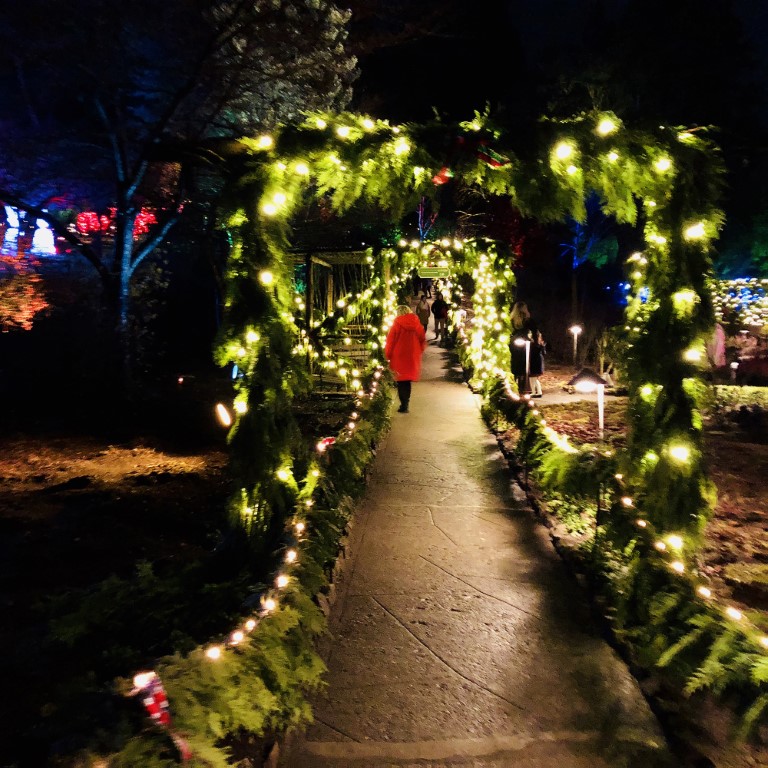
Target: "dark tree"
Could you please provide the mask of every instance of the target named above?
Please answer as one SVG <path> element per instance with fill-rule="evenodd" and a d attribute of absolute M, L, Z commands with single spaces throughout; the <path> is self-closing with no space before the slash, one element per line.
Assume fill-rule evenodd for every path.
<path fill-rule="evenodd" d="M 193 169 L 211 156 L 199 149 L 206 139 L 252 134 L 298 116 L 303 110 L 340 107 L 349 99 L 356 61 L 344 50 L 348 15 L 326 0 L 272 2 L 268 0 L 163 0 L 70 0 L 30 0 L 4 10 L 0 26 L 0 122 L 4 128 L 0 154 L 0 200 L 47 219 L 98 272 L 104 289 L 105 306 L 120 334 L 124 363 L 129 359 L 128 318 L 131 283 L 136 271 L 168 234 L 194 193 Z M 68 230 L 54 212 L 55 207 L 86 203 L 100 211 L 114 206 L 114 236 L 87 242 Z M 155 210 L 158 222 L 139 236 L 134 227 L 143 205 Z"/>

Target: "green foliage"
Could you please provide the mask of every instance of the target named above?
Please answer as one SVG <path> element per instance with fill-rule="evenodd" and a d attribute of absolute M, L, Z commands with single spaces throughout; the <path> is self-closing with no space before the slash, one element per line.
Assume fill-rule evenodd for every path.
<path fill-rule="evenodd" d="M 546 495 L 547 509 L 555 515 L 563 524 L 568 532 L 572 534 L 584 534 L 594 528 L 596 508 L 594 504 L 588 504 L 582 499 L 574 499 L 562 493 L 551 492 Z"/>
<path fill-rule="evenodd" d="M 710 496 L 702 461 L 697 407 L 696 366 L 684 359 L 684 351 L 697 344 L 712 325 L 713 314 L 705 283 L 711 267 L 709 243 L 723 223 L 717 204 L 722 168 L 717 149 L 700 135 L 665 128 L 652 132 L 629 130 L 612 114 L 587 113 L 570 120 L 542 120 L 535 141 L 519 150 L 480 113 L 469 123 L 394 126 L 352 114 L 313 114 L 300 126 L 280 129 L 272 142 L 244 139 L 232 157 L 231 215 L 228 224 L 233 245 L 228 274 L 227 314 L 218 360 L 236 364 L 245 373 L 237 388 L 243 405 L 229 438 L 239 489 L 232 502 L 235 514 L 256 521 L 246 527 L 255 553 L 273 553 L 300 505 L 314 493 L 309 471 L 312 465 L 290 409 L 294 395 L 307 392 L 306 354 L 294 354 L 300 341 L 292 303 L 292 260 L 289 254 L 289 222 L 307 194 L 325 197 L 339 214 L 360 202 L 376 206 L 394 219 L 424 196 L 435 196 L 431 177 L 446 164 L 445 150 L 459 135 L 465 148 L 452 162 L 456 183 L 510 196 L 521 211 L 545 220 L 585 220 L 587 194 L 596 192 L 604 212 L 620 222 L 636 223 L 640 199 L 647 243 L 645 261 L 633 265 L 634 298 L 627 311 L 628 380 L 632 395 L 628 486 L 658 529 L 698 529 L 709 510 Z M 264 619 L 247 641 L 211 665 L 199 651 L 165 660 L 160 666 L 182 726 L 198 754 L 212 765 L 226 765 L 226 737 L 241 731 L 283 730 L 309 717 L 303 693 L 319 685 L 322 667 L 310 645 L 323 624 L 311 600 L 312 589 L 320 588 L 346 521 L 346 499 L 363 482 L 374 442 L 385 421 L 385 398 L 376 397 L 354 433 L 341 432 L 316 485 L 315 510 L 304 515 L 311 537 L 298 570 L 277 611 Z M 654 555 L 608 525 L 598 533 L 595 564 L 605 576 L 618 631 L 638 644 L 649 658 L 677 664 L 700 646 L 708 632 L 686 624 L 699 609 Z M 553 448 L 553 439 L 525 401 L 511 399 L 494 373 L 509 359 L 503 344 L 488 334 L 485 349 L 460 353 L 489 402 L 488 414 L 499 414 L 518 429 L 517 455 L 551 487 L 587 498 L 607 479 L 614 466 L 597 452 Z M 735 635 L 727 630 L 714 639 L 705 662 L 698 665 L 689 685 L 722 689 L 748 668 L 741 655 L 730 653 Z M 468 250 L 461 268 L 473 280 L 476 299 L 488 286 L 483 273 L 508 286 L 503 255 L 483 245 Z M 510 292 L 493 289 L 482 300 L 489 328 L 506 327 Z M 682 467 L 667 448 L 683 438 L 690 447 L 690 460 Z M 680 313 L 672 297 L 692 292 L 697 311 Z M 506 161 L 492 169 L 479 150 L 491 146 Z M 653 403 L 645 403 L 636 392 L 647 382 L 658 388 Z M 690 239 L 685 229 L 700 222 L 705 237 Z M 612 119 L 613 131 L 597 131 L 601 120 Z M 651 464 L 638 461 L 653 449 L 658 460 Z M 378 284 L 377 300 L 384 301 L 387 287 Z M 638 299 L 642 287 L 649 288 L 648 302 Z"/>
<path fill-rule="evenodd" d="M 599 491 L 615 471 L 615 462 L 597 450 L 566 451 L 554 446 L 542 459 L 536 474 L 537 481 L 545 488 L 570 496 L 582 498 L 596 499 Z"/>

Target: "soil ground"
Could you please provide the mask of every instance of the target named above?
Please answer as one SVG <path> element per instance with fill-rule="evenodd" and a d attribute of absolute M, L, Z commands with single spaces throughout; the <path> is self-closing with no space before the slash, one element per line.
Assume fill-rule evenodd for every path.
<path fill-rule="evenodd" d="M 65 648 L 51 654 L 49 617 L 53 603 L 59 596 L 74 595 L 114 575 L 132 580 L 141 562 L 150 562 L 157 573 L 200 559 L 218 540 L 229 488 L 223 444 L 214 443 L 189 453 L 160 447 L 146 441 L 119 444 L 95 437 L 57 434 L 0 438 L 0 612 L 0 672 L 8 689 L 17 692 L 0 706 L 4 734 L 23 734 L 20 744 L 1 738 L 0 765 L 44 765 L 49 743 L 45 738 L 47 716 L 56 710 L 56 692 L 70 674 L 81 674 L 82 659 L 75 660 Z M 113 607 L 115 623 L 123 613 L 117 605 Z M 105 656 L 116 649 L 100 648 Z M 44 750 L 34 754 L 35 742 Z"/>

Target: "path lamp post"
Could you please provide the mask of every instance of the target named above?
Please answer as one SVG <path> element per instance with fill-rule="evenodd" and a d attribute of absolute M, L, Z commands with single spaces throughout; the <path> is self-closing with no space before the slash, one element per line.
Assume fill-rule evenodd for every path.
<path fill-rule="evenodd" d="M 599 423 L 599 435 L 601 442 L 604 437 L 604 396 L 606 381 L 591 369 L 584 368 L 567 383 L 573 387 L 576 392 L 585 393 L 597 392 L 598 413 Z"/>
<path fill-rule="evenodd" d="M 524 338 L 517 338 L 513 340 L 516 347 L 521 347 L 525 346 L 525 380 L 523 390 L 523 394 L 530 391 L 529 375 L 530 363 L 530 347 L 531 343 L 530 339 Z"/>
<path fill-rule="evenodd" d="M 586 368 L 582 368 L 582 370 L 571 379 L 568 384 L 573 387 L 575 391 L 582 393 L 588 393 L 597 392 L 599 431 L 599 438 L 602 442 L 604 438 L 604 396 L 606 381 L 591 369 Z M 602 508 L 601 503 L 602 489 L 602 485 L 598 480 L 597 495 L 596 520 L 595 521 L 598 528 L 602 523 Z"/>
<path fill-rule="evenodd" d="M 573 336 L 573 364 L 575 368 L 577 361 L 577 354 L 578 338 L 583 330 L 581 326 L 577 324 L 573 324 L 568 330 Z"/>

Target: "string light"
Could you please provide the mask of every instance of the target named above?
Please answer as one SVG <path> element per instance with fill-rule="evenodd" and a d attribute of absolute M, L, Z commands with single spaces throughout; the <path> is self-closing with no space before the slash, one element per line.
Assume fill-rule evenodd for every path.
<path fill-rule="evenodd" d="M 407 141 L 401 138 L 396 142 L 395 146 L 394 151 L 396 155 L 402 155 L 408 153 L 410 150 L 410 146 Z"/>
<path fill-rule="evenodd" d="M 690 457 L 690 450 L 687 446 L 681 445 L 674 445 L 669 448 L 670 456 L 679 462 L 684 463 L 689 461 Z"/>
<path fill-rule="evenodd" d="M 232 425 L 233 421 L 232 417 L 225 405 L 219 402 L 215 407 L 216 414 L 219 421 L 223 426 L 228 428 Z"/>
<path fill-rule="evenodd" d="M 690 240 L 703 238 L 705 234 L 705 230 L 703 222 L 699 222 L 699 223 L 689 226 L 684 230 L 684 234 L 685 238 Z"/>
<path fill-rule="evenodd" d="M 617 127 L 614 121 L 609 118 L 603 118 L 599 123 L 596 129 L 599 135 L 606 136 L 616 131 Z"/>

